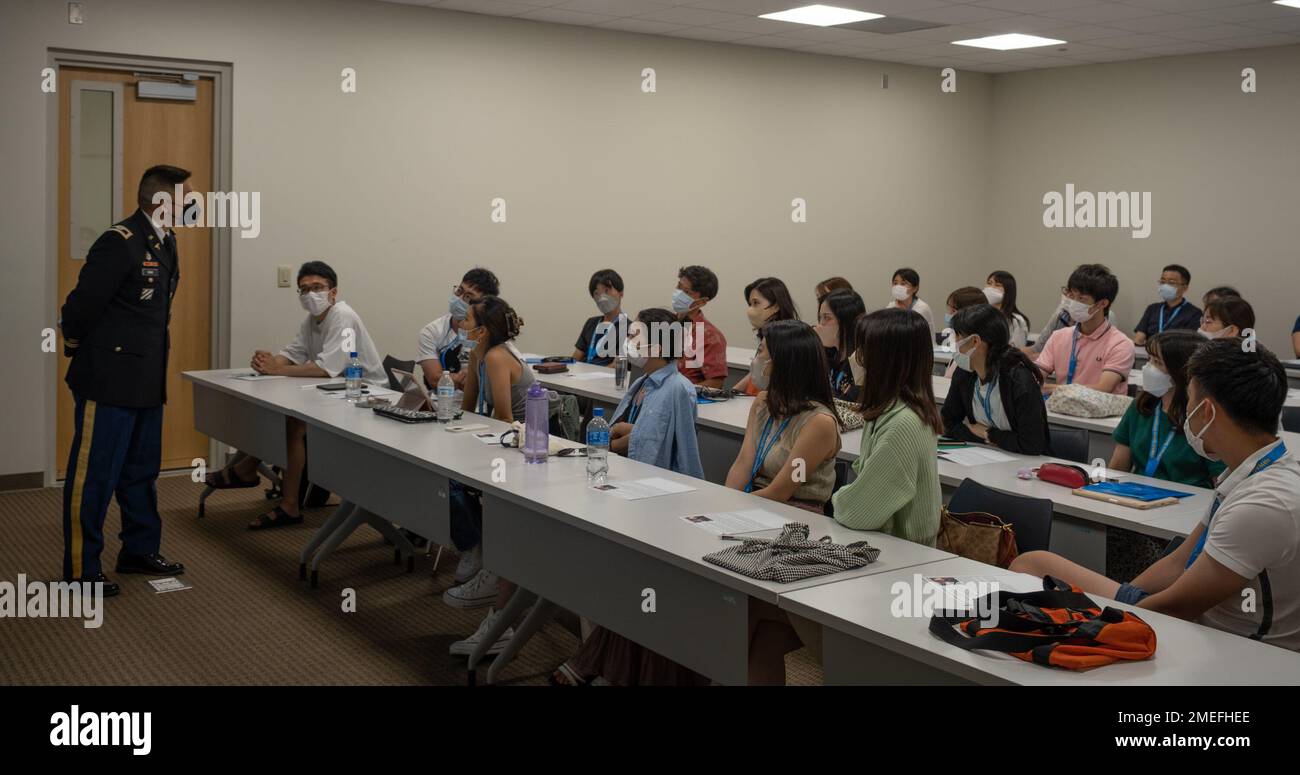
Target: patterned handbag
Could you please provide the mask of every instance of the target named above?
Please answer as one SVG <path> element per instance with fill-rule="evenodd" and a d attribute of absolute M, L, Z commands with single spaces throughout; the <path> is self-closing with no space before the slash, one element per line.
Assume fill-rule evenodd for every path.
<path fill-rule="evenodd" d="M 858 410 L 857 405 L 851 402 L 840 399 L 833 399 L 836 412 L 842 424 L 845 431 L 852 431 L 864 427 L 864 421 Z"/>
<path fill-rule="evenodd" d="M 741 545 L 731 547 L 706 555 L 703 560 L 751 578 L 785 583 L 862 567 L 876 560 L 880 551 L 864 541 L 843 545 L 832 543 L 828 535 L 817 541 L 808 541 L 809 525 L 802 523 L 786 523 L 777 539 L 747 538 L 723 536 L 723 540 L 742 541 Z"/>
<path fill-rule="evenodd" d="M 958 513 L 949 511 L 945 505 L 941 513 L 941 523 L 936 545 L 938 549 L 956 554 L 962 557 L 1006 569 L 1018 554 L 1014 528 L 996 515 L 983 512 Z"/>
<path fill-rule="evenodd" d="M 1049 411 L 1071 416 L 1089 418 L 1100 418 L 1122 415 L 1133 400 L 1130 396 L 1102 392 L 1077 384 L 1060 385 L 1054 390 L 1048 399 L 1046 407 Z"/>

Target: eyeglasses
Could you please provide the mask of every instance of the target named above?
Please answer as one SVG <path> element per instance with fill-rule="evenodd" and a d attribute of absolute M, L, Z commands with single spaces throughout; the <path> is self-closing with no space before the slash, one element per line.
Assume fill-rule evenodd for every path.
<path fill-rule="evenodd" d="M 1168 284 L 1177 287 L 1183 287 L 1187 284 L 1180 279 L 1170 279 L 1163 277 L 1161 277 L 1158 282 L 1161 284 Z"/>
<path fill-rule="evenodd" d="M 480 300 L 481 297 L 477 296 L 469 290 L 459 285 L 454 285 L 452 289 L 453 295 L 469 303 L 474 303 Z"/>
<path fill-rule="evenodd" d="M 330 286 L 322 284 L 315 284 L 308 286 L 300 286 L 298 292 L 300 296 L 306 295 L 310 293 L 326 291 L 330 290 Z"/>

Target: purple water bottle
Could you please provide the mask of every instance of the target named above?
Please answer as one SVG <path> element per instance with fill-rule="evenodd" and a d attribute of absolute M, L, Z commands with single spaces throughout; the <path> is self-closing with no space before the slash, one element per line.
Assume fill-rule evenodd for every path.
<path fill-rule="evenodd" d="M 527 391 L 525 419 L 525 437 L 523 447 L 526 463 L 546 463 L 549 450 L 549 392 L 539 382 L 534 381 Z"/>

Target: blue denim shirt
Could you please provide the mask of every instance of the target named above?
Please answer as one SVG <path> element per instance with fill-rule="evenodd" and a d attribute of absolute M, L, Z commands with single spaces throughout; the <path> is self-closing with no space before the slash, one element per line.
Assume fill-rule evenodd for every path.
<path fill-rule="evenodd" d="M 634 381 L 616 408 L 611 419 L 611 425 L 623 418 L 629 410 L 638 391 L 644 386 L 646 393 L 634 423 L 629 442 L 628 458 L 698 478 L 704 478 L 696 433 L 697 403 L 695 387 L 681 374 L 674 362 Z"/>

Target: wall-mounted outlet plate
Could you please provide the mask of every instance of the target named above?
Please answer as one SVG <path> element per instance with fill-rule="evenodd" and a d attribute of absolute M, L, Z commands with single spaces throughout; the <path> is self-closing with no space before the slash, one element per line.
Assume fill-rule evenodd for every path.
<path fill-rule="evenodd" d="M 277 287 L 290 287 L 291 267 L 287 265 L 281 265 L 277 267 Z"/>

